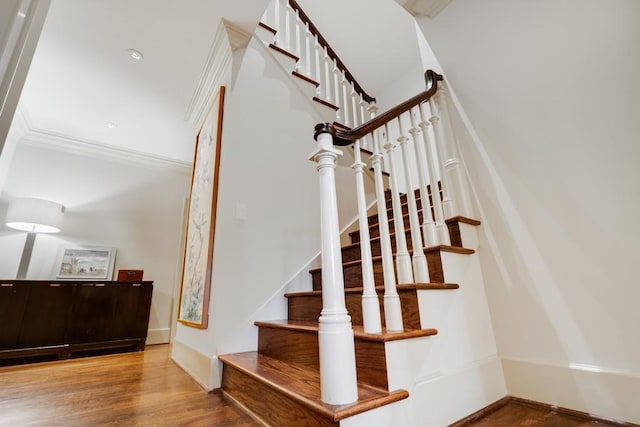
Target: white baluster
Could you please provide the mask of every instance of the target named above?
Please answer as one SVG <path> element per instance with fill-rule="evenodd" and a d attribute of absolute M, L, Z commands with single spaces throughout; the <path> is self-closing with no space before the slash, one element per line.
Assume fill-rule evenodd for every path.
<path fill-rule="evenodd" d="M 343 108 L 340 94 L 341 93 L 340 76 L 340 71 L 337 65 L 337 62 L 334 61 L 333 78 L 334 82 L 335 100 L 335 105 L 339 108 L 336 111 L 336 121 L 340 122 L 342 117 L 342 113 L 341 112 Z"/>
<path fill-rule="evenodd" d="M 291 51 L 291 32 L 290 17 L 292 8 L 290 4 L 287 0 L 285 8 L 285 46 L 284 46 L 286 50 Z"/>
<path fill-rule="evenodd" d="M 432 116 L 429 120 L 433 127 L 434 132 L 435 144 L 440 171 L 440 181 L 442 189 L 443 207 L 445 218 L 449 218 L 457 215 L 457 210 L 454 201 L 451 197 L 447 174 L 445 168 L 445 162 L 448 157 L 447 152 L 447 146 L 441 120 L 438 115 L 435 97 L 432 97 L 429 101 L 430 108 Z M 436 187 L 436 194 L 439 194 Z"/>
<path fill-rule="evenodd" d="M 273 44 L 277 46 L 281 45 L 280 44 L 280 1 L 282 0 L 276 0 L 274 4 L 274 26 L 275 34 Z"/>
<path fill-rule="evenodd" d="M 381 322 L 379 301 L 375 286 L 369 228 L 363 171 L 366 164 L 362 162 L 360 150 L 360 141 L 356 141 L 353 146 L 355 157 L 355 161 L 352 167 L 355 170 L 358 207 L 359 224 L 360 232 L 360 242 L 363 282 L 362 308 L 363 318 L 363 326 L 366 333 L 381 333 Z"/>
<path fill-rule="evenodd" d="M 403 331 L 403 322 L 400 301 L 396 286 L 396 281 L 394 269 L 392 249 L 389 230 L 382 170 L 383 157 L 376 130 L 372 136 L 374 144 L 374 153 L 371 158 L 374 171 L 375 184 L 376 190 L 379 231 L 379 237 L 383 267 L 383 275 L 385 292 L 383 299 L 385 318 L 385 323 L 387 331 Z M 377 110 L 376 106 L 372 104 L 369 108 L 372 117 L 374 117 Z"/>
<path fill-rule="evenodd" d="M 346 126 L 350 126 L 348 100 L 347 89 L 347 85 L 348 83 L 343 70 L 342 74 L 342 78 L 341 85 L 342 89 L 343 105 L 343 115 L 344 123 Z"/>
<path fill-rule="evenodd" d="M 309 29 L 308 22 L 305 27 L 305 61 L 306 59 L 305 74 L 308 76 L 312 75 L 311 74 L 311 59 L 312 55 L 311 50 L 311 33 Z"/>
<path fill-rule="evenodd" d="M 363 124 L 365 123 L 365 111 L 364 113 L 366 103 L 363 98 L 361 94 L 359 94 L 359 101 L 358 103 L 360 111 L 360 123 Z M 369 135 L 365 135 L 367 136 L 363 137 L 362 144 L 363 148 L 370 150 L 371 145 L 369 142 Z"/>
<path fill-rule="evenodd" d="M 411 258 L 408 251 L 403 213 L 396 171 L 393 159 L 396 146 L 392 141 L 389 134 L 389 127 L 385 123 L 385 133 L 386 143 L 384 147 L 387 153 L 390 191 L 392 199 L 393 216 L 396 246 L 396 265 L 399 283 L 413 283 L 414 281 Z"/>
<path fill-rule="evenodd" d="M 321 96 L 321 90 L 322 82 L 321 78 L 320 61 L 320 53 L 321 47 L 319 43 L 317 35 L 315 37 L 314 52 L 315 50 L 315 79 L 319 84 L 316 89 L 316 96 L 320 98 Z"/>
<path fill-rule="evenodd" d="M 352 124 L 354 128 L 358 126 L 359 124 L 358 120 L 359 116 L 358 113 L 357 94 L 354 88 L 352 83 L 350 86 L 350 98 L 352 109 L 352 116 L 353 122 Z"/>
<path fill-rule="evenodd" d="M 451 245 L 450 237 L 444 216 L 444 212 L 442 204 L 436 171 L 436 164 L 437 160 L 431 143 L 428 129 L 429 123 L 426 119 L 423 103 L 419 107 L 421 121 L 419 125 L 421 129 L 423 137 L 423 143 L 425 148 L 428 165 L 427 169 L 429 173 L 429 178 L 434 209 L 436 228 L 439 242 L 443 245 Z"/>
<path fill-rule="evenodd" d="M 450 118 L 447 101 L 447 90 L 445 86 L 441 85 L 436 94 L 436 101 L 440 119 L 442 122 L 444 136 L 449 156 L 446 158 L 445 165 L 449 178 L 450 190 L 455 198 L 457 210 L 457 214 L 470 218 L 474 217 L 469 188 L 467 184 L 465 170 L 453 130 Z"/>
<path fill-rule="evenodd" d="M 295 10 L 295 53 L 299 59 L 296 63 L 295 67 L 295 71 L 299 72 L 302 67 L 302 60 L 301 37 L 301 31 L 300 26 L 303 25 L 300 19 L 299 14 L 299 10 Z"/>
<path fill-rule="evenodd" d="M 410 159 L 415 157 L 415 151 L 408 144 L 409 139 L 404 134 L 401 116 L 397 118 L 400 135 L 397 139 L 400 145 L 403 156 L 404 165 L 405 185 L 408 205 L 413 254 L 412 258 L 413 264 L 414 278 L 417 283 L 428 283 L 429 279 L 426 258 L 423 249 L 417 206 L 410 168 Z"/>
<path fill-rule="evenodd" d="M 325 94 L 325 100 L 331 103 L 332 102 L 331 97 L 331 92 L 330 75 L 329 66 L 332 61 L 328 53 L 328 49 L 326 46 L 324 49 L 324 60 L 325 86 L 324 90 Z"/>
<path fill-rule="evenodd" d="M 317 149 L 310 158 L 317 163 L 320 181 L 322 268 L 322 298 L 323 306 L 319 320 L 319 330 L 318 334 L 320 367 L 321 397 L 323 402 L 335 405 L 347 404 L 358 400 L 355 355 L 355 349 L 351 318 L 346 309 L 342 260 L 341 253 L 335 182 L 336 159 L 343 153 L 333 147 L 331 133 L 322 133 L 317 136 Z"/>
<path fill-rule="evenodd" d="M 428 170 L 427 172 L 425 145 L 419 139 L 420 130 L 416 124 L 413 109 L 409 111 L 411 127 L 409 133 L 411 134 L 416 152 L 416 161 L 418 169 L 419 186 L 420 192 L 423 218 L 422 229 L 424 241 L 426 246 L 434 246 L 439 244 L 439 239 L 437 233 L 436 224 L 434 220 L 429 200 L 429 195 L 427 187 L 427 180 Z"/>

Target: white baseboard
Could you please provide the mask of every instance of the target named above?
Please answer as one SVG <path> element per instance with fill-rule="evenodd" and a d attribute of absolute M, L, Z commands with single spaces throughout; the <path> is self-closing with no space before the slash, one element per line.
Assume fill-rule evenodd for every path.
<path fill-rule="evenodd" d="M 189 374 L 201 387 L 207 391 L 211 391 L 215 388 L 220 386 L 220 372 L 218 358 L 215 356 L 209 356 L 194 349 L 176 338 L 174 338 L 172 345 L 172 360 Z"/>
<path fill-rule="evenodd" d="M 640 424 L 640 374 L 592 366 L 578 365 L 563 366 L 537 363 L 537 362 L 508 358 L 503 358 L 502 363 L 509 395 L 588 413 L 598 417 Z"/>
<path fill-rule="evenodd" d="M 165 344 L 170 342 L 170 328 L 163 328 L 161 329 L 149 329 L 147 334 L 146 345 Z"/>

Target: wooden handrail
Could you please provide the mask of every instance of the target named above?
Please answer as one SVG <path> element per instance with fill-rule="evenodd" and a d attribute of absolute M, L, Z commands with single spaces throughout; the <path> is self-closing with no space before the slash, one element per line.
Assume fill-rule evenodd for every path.
<path fill-rule="evenodd" d="M 380 115 L 357 127 L 350 130 L 346 130 L 340 129 L 330 123 L 320 123 L 315 126 L 314 131 L 314 139 L 317 139 L 318 135 L 324 133 L 331 133 L 334 145 L 341 146 L 347 146 L 369 134 L 412 108 L 429 99 L 437 92 L 437 82 L 443 79 L 443 76 L 432 70 L 425 71 L 426 90 Z"/>
<path fill-rule="evenodd" d="M 340 70 L 344 72 L 345 78 L 352 83 L 356 92 L 362 95 L 363 99 L 367 102 L 371 103 L 377 101 L 373 96 L 368 95 L 338 56 L 317 28 L 298 4 L 295 0 L 288 0 L 292 8 L 299 13 L 300 20 L 304 23 L 307 24 L 311 33 L 316 36 L 319 43 L 322 47 L 326 49 L 328 56 L 334 60 Z"/>

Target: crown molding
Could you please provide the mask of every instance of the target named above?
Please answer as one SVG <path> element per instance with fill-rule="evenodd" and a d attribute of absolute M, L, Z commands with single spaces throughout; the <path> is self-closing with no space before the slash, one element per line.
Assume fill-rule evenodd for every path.
<path fill-rule="evenodd" d="M 426 16 L 432 18 L 442 11 L 450 2 L 452 0 L 397 0 L 395 1 L 405 8 L 408 12 L 414 16 Z"/>
<path fill-rule="evenodd" d="M 183 173 L 190 173 L 192 166 L 190 162 L 182 161 L 152 154 L 109 145 L 45 130 L 31 128 L 21 138 L 20 143 L 40 148 L 51 149 L 101 159 L 107 159 L 114 162 L 124 164 L 166 169 Z"/>
<path fill-rule="evenodd" d="M 196 125 L 199 129 L 205 115 L 208 111 L 210 107 L 218 86 L 224 85 L 230 74 L 232 62 L 232 47 L 227 29 L 227 25 L 225 20 L 221 20 L 219 24 L 208 53 L 198 84 L 185 114 L 184 120 Z M 234 29 L 234 38 L 239 32 Z"/>
<path fill-rule="evenodd" d="M 251 38 L 252 34 L 239 26 L 228 20 L 222 17 L 222 19 L 224 26 L 232 52 L 241 49 L 246 48 Z"/>

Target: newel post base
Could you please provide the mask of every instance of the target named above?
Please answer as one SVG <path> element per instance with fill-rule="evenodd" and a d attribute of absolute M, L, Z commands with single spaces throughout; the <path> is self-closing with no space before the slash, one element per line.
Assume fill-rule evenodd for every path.
<path fill-rule="evenodd" d="M 316 126 L 314 137 L 317 142 L 317 149 L 311 154 L 310 159 L 317 163 L 320 181 L 322 284 L 322 300 L 323 306 L 319 320 L 319 333 L 321 398 L 323 402 L 336 405 L 352 403 L 358 399 L 355 354 L 354 336 L 350 317 L 346 309 L 342 260 L 340 241 L 335 180 L 336 159 L 342 155 L 341 151 L 333 147 L 332 131 L 336 131 L 331 124 L 324 123 Z"/>

